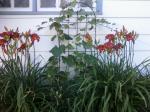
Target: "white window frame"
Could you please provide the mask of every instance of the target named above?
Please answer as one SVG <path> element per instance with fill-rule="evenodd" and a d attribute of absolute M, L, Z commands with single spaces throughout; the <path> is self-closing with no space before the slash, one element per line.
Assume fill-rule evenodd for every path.
<path fill-rule="evenodd" d="M 0 11 L 11 11 L 9 12 L 16 11 L 32 11 L 33 1 L 34 0 L 29 0 L 29 7 L 24 7 L 26 8 L 22 7 L 24 8 L 18 7 L 14 7 L 14 0 L 10 0 L 10 5 L 12 6 L 8 7 L 0 7 Z"/>
<path fill-rule="evenodd" d="M 11 6 L 10 8 L 6 7 L 4 7 L 0 8 L 0 15 L 57 15 L 61 13 L 59 13 L 62 9 L 60 7 L 60 1 L 62 0 L 56 0 L 56 9 L 55 7 L 47 8 L 41 8 L 40 5 L 40 0 L 29 0 L 29 7 L 25 8 L 24 7 L 22 8 L 14 7 L 14 0 L 11 0 Z M 93 10 L 99 15 L 103 14 L 102 13 L 102 4 L 103 0 L 92 0 L 94 1 L 93 4 Z M 82 9 L 86 9 L 85 10 L 90 12 L 91 10 L 90 8 L 86 7 L 81 7 Z M 73 9 L 75 10 L 81 8 L 77 6 Z M 66 0 L 69 1 L 73 1 L 71 0 Z"/>

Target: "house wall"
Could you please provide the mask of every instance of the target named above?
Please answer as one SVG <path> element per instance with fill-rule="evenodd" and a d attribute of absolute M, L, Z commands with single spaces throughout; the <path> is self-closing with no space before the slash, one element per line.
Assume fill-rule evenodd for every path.
<path fill-rule="evenodd" d="M 116 25 L 115 27 L 121 28 L 123 25 L 127 28 L 131 30 L 135 30 L 139 35 L 135 45 L 135 63 L 139 63 L 140 62 L 144 59 L 150 56 L 150 7 L 150 1 L 146 0 L 103 0 L 103 14 L 98 17 L 101 18 L 105 18 L 109 21 L 117 24 Z M 50 19 L 48 18 L 55 15 L 0 15 L 0 32 L 4 30 L 4 26 L 6 26 L 9 28 L 15 28 L 19 27 L 20 31 L 26 31 L 30 29 L 34 32 L 35 31 L 36 32 L 40 35 L 41 39 L 37 46 L 36 47 L 36 53 L 41 55 L 41 56 L 45 58 L 43 61 L 46 61 L 50 55 L 49 51 L 52 47 L 55 44 L 50 41 L 50 38 L 52 35 L 54 33 L 47 28 L 43 30 L 37 32 L 36 30 L 37 28 L 36 26 L 40 24 L 43 21 Z M 105 28 L 100 27 L 97 36 L 101 37 L 99 38 L 104 38 L 104 34 L 109 33 L 111 32 L 109 30 L 105 30 Z"/>

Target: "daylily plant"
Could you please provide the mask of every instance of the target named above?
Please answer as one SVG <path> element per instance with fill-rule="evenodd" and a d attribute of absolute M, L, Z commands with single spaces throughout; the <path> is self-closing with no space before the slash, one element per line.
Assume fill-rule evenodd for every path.
<path fill-rule="evenodd" d="M 35 33 L 31 33 L 31 31 L 30 30 L 25 32 L 20 33 L 18 29 L 18 27 L 15 31 L 10 29 L 9 31 L 8 28 L 5 27 L 5 30 L 7 31 L 0 33 L 0 46 L 3 52 L 4 53 L 8 56 L 12 56 L 12 58 L 14 54 L 15 55 L 17 53 L 21 52 L 22 54 L 26 53 L 24 52 L 27 51 L 33 46 L 35 41 L 39 41 L 40 39 L 40 37 Z"/>
<path fill-rule="evenodd" d="M 133 31 L 132 32 L 128 32 L 123 25 L 123 29 L 121 29 L 120 31 L 116 31 L 114 34 L 108 34 L 105 36 L 106 42 L 103 44 L 101 44 L 95 47 L 97 48 L 95 49 L 99 50 L 100 53 L 106 52 L 109 53 L 116 52 L 117 54 L 119 50 L 121 50 L 126 46 L 127 42 L 133 42 L 133 44 L 138 35 Z"/>

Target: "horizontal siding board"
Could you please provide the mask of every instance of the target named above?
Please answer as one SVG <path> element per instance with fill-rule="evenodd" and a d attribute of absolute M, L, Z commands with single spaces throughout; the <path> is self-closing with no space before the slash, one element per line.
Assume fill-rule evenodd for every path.
<path fill-rule="evenodd" d="M 134 61 L 133 59 L 134 63 L 139 64 L 145 60 L 150 59 L 150 52 L 148 51 L 143 51 L 139 52 L 135 52 L 134 55 Z"/>
<path fill-rule="evenodd" d="M 120 0 L 116 1 L 113 0 L 111 1 L 104 0 L 103 3 L 103 16 L 118 17 L 150 17 L 150 13 L 148 12 L 150 9 L 150 1 L 125 1 Z"/>
<path fill-rule="evenodd" d="M 114 27 L 114 29 L 116 28 L 120 28 L 124 25 L 126 27 L 130 30 L 134 30 L 133 29 L 139 34 L 150 34 L 150 18 L 142 18 L 138 19 L 128 18 L 108 18 L 107 20 L 113 23 L 116 23 L 116 25 L 112 26 L 108 26 L 110 27 Z M 39 25 L 42 21 L 46 21 L 49 19 L 47 18 L 43 19 L 37 18 L 33 19 L 27 18 L 23 18 L 25 19 L 0 19 L 0 31 L 3 31 L 5 25 L 6 26 L 9 28 L 13 28 L 14 29 L 18 27 L 22 31 L 26 31 L 30 29 L 35 32 L 36 31 L 37 33 L 37 25 Z M 48 27 L 44 29 L 39 31 L 38 34 L 43 35 L 51 35 L 55 34 L 54 30 L 52 31 L 49 30 L 49 27 Z M 97 29 L 98 34 L 106 34 L 110 32 L 111 31 L 106 28 L 101 26 L 100 25 Z M 76 29 L 73 29 L 72 32 L 76 33 Z M 93 31 L 90 32 L 93 33 Z M 47 26 L 46 24 L 45 26 Z"/>

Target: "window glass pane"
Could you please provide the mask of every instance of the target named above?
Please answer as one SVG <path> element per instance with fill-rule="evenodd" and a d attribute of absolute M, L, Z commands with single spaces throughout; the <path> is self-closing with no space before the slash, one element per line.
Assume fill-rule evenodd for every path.
<path fill-rule="evenodd" d="M 10 0 L 0 0 L 0 7 L 11 7 L 11 5 Z"/>
<path fill-rule="evenodd" d="M 29 0 L 14 0 L 14 7 L 29 7 Z"/>
<path fill-rule="evenodd" d="M 56 7 L 56 0 L 41 0 L 40 5 L 41 8 L 47 8 L 52 7 Z"/>
<path fill-rule="evenodd" d="M 80 6 L 83 7 L 92 7 L 93 5 L 93 1 L 91 0 L 80 0 Z"/>
<path fill-rule="evenodd" d="M 60 4 L 60 8 L 66 8 L 68 3 L 69 3 L 69 0 L 68 1 L 66 0 L 61 0 Z"/>

